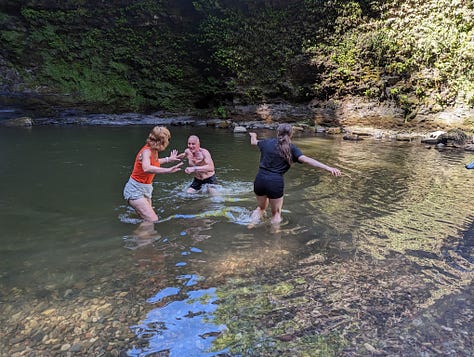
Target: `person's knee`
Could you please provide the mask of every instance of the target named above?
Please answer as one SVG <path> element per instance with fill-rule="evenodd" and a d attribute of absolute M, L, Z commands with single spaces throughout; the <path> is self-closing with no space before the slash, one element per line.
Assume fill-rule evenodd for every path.
<path fill-rule="evenodd" d="M 140 212 L 140 214 L 145 221 L 148 222 L 154 223 L 158 221 L 158 217 L 156 213 L 153 211 L 149 211 L 145 212 Z"/>
<path fill-rule="evenodd" d="M 281 214 L 281 205 L 277 204 L 272 204 L 271 207 L 272 215 Z"/>
<path fill-rule="evenodd" d="M 150 222 L 154 222 L 158 221 L 158 217 L 152 206 L 149 202 L 145 200 L 145 204 L 143 201 L 139 200 L 130 200 L 129 202 L 130 204 L 141 217 L 144 221 Z"/>

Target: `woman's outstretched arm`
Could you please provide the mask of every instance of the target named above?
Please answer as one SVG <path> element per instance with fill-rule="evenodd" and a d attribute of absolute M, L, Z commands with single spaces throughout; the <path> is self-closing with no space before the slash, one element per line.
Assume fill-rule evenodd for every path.
<path fill-rule="evenodd" d="M 324 164 L 310 157 L 303 155 L 297 158 L 299 162 L 307 164 L 313 167 L 320 168 L 329 171 L 332 175 L 337 176 L 341 176 L 341 171 L 338 169 Z"/>

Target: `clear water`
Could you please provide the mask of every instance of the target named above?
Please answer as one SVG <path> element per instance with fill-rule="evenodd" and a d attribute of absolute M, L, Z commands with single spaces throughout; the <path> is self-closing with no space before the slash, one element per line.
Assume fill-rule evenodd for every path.
<path fill-rule="evenodd" d="M 184 193 L 192 178 L 182 172 L 170 175 L 156 175 L 153 202 L 160 219 L 151 238 L 145 241 L 136 235 L 139 218 L 122 200 L 122 188 L 129 176 L 135 154 L 142 145 L 150 127 L 67 127 L 1 128 L 0 136 L 0 300 L 13 312 L 28 309 L 32 302 L 44 301 L 52 307 L 65 296 L 109 297 L 132 288 L 136 304 L 146 306 L 142 315 L 123 322 L 137 339 L 129 342 L 129 354 L 139 356 L 166 350 L 172 356 L 217 354 L 208 351 L 217 335 L 228 328 L 226 321 L 212 322 L 219 305 L 219 290 L 227 289 L 230 279 L 258 277 L 258 269 L 286 269 L 304 257 L 314 254 L 323 256 L 327 263 L 337 259 L 349 259 L 362 252 L 377 261 L 395 252 L 403 254 L 419 267 L 419 273 L 434 283 L 433 300 L 472 282 L 472 241 L 466 242 L 463 235 L 473 222 L 472 191 L 474 170 L 466 170 L 463 165 L 473 160 L 472 154 L 457 150 L 430 150 L 418 144 L 367 139 L 358 143 L 318 136 L 300 136 L 294 140 L 305 154 L 342 170 L 345 176 L 334 178 L 325 172 L 298 164 L 286 174 L 286 191 L 282 225 L 278 230 L 266 223 L 251 229 L 247 227 L 250 213 L 255 207 L 252 183 L 258 164 L 259 151 L 250 145 L 248 135 L 208 128 L 170 127 L 173 136 L 168 150 L 185 148 L 188 135 L 199 134 L 203 146 L 211 151 L 216 166 L 220 195 L 210 196 L 204 193 L 193 196 Z M 274 136 L 272 132 L 264 131 L 259 136 Z"/>

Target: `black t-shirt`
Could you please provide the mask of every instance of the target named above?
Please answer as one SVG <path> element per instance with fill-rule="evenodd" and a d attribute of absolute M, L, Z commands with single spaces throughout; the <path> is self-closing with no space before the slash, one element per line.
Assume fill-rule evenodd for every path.
<path fill-rule="evenodd" d="M 277 146 L 277 141 L 276 137 L 271 139 L 259 140 L 257 145 L 261 152 L 260 162 L 259 169 L 269 172 L 283 175 L 285 173 L 289 170 L 290 166 L 286 160 L 280 155 Z M 300 149 L 293 144 L 291 144 L 292 162 L 299 162 L 298 158 L 303 155 Z"/>

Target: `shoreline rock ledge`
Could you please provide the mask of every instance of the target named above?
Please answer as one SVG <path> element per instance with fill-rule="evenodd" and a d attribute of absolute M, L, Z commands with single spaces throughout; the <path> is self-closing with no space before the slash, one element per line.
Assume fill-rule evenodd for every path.
<path fill-rule="evenodd" d="M 188 114 L 179 114 L 162 111 L 149 114 L 133 113 L 107 114 L 83 114 L 75 110 L 66 110 L 55 116 L 34 117 L 22 116 L 0 120 L 0 127 L 25 127 L 55 125 L 104 126 L 158 125 L 181 126 L 205 126 L 231 130 L 235 133 L 244 133 L 248 130 L 273 129 L 281 122 L 290 122 L 300 131 L 333 135 L 342 135 L 344 140 L 358 141 L 368 137 L 380 140 L 414 141 L 440 148 L 446 147 L 463 148 L 473 152 L 474 110 L 471 108 L 453 108 L 435 114 L 422 111 L 408 122 L 403 113 L 392 104 L 372 103 L 364 99 L 356 98 L 347 98 L 340 101 L 312 102 L 308 105 L 299 105 L 283 103 L 252 105 L 235 105 L 226 109 L 227 119 L 217 118 L 205 112 L 199 112 Z"/>

